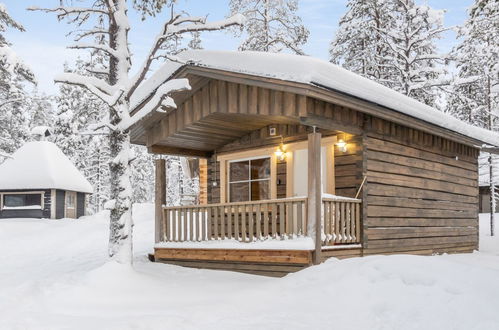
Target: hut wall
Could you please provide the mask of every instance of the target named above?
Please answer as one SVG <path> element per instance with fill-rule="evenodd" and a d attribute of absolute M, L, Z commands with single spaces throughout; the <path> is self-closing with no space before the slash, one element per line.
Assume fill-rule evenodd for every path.
<path fill-rule="evenodd" d="M 431 254 L 445 252 L 468 252 L 478 248 L 478 151 L 473 148 L 432 135 L 373 118 L 370 129 L 364 138 L 364 172 L 367 177 L 366 187 L 363 193 L 364 207 L 364 254 L 398 253 Z"/>
<path fill-rule="evenodd" d="M 56 219 L 59 219 L 64 218 L 65 212 L 65 191 L 63 190 L 56 190 Z"/>
<path fill-rule="evenodd" d="M 18 209 L 16 210 L 0 210 L 0 218 L 50 218 L 51 202 L 51 190 L 44 190 L 44 208 L 41 210 Z M 27 193 L 35 191 L 42 191 L 40 190 L 10 190 L 8 191 L 2 191 L 2 193 L 7 193 L 11 192 L 20 193 L 26 192 Z"/>
<path fill-rule="evenodd" d="M 76 208 L 77 206 L 76 214 L 76 218 L 78 218 L 85 215 L 85 194 L 80 192 L 78 192 L 77 195 Z"/>

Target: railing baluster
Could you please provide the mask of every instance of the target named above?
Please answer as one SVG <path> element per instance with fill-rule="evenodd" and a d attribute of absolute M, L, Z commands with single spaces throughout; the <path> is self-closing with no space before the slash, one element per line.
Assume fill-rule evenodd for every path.
<path fill-rule="evenodd" d="M 256 207 L 256 238 L 257 240 L 261 240 L 262 238 L 262 219 L 261 208 L 261 204 L 257 204 Z"/>
<path fill-rule="evenodd" d="M 241 204 L 241 238 L 242 242 L 246 242 L 246 234 L 247 230 L 246 223 L 246 207 L 244 203 L 242 206 Z"/>
<path fill-rule="evenodd" d="M 226 235 L 228 239 L 231 239 L 233 237 L 232 232 L 232 224 L 233 218 L 232 213 L 230 205 L 229 207 L 224 207 L 224 211 L 226 215 L 227 226 L 227 230 Z"/>
<path fill-rule="evenodd" d="M 236 206 L 234 206 L 234 235 L 235 239 L 239 241 L 240 237 L 240 233 L 239 218 L 239 208 L 236 204 Z"/>
<path fill-rule="evenodd" d="M 294 234 L 294 222 L 293 211 L 294 213 L 293 207 L 293 203 L 291 202 L 287 202 L 286 205 L 286 216 L 287 222 L 286 220 L 287 229 L 286 231 L 289 239 L 293 238 Z"/>
<path fill-rule="evenodd" d="M 356 203 L 356 212 L 355 217 L 356 215 L 355 226 L 355 241 L 356 243 L 360 243 L 361 242 L 360 231 L 360 203 Z"/>
<path fill-rule="evenodd" d="M 207 229 L 207 240 L 212 240 L 212 207 L 207 207 L 207 219 L 206 223 Z"/>
<path fill-rule="evenodd" d="M 335 235 L 334 242 L 335 244 L 340 242 L 340 206 L 338 202 L 336 202 L 334 203 L 335 211 L 335 217 L 334 221 Z"/>
<path fill-rule="evenodd" d="M 271 217 L 270 213 L 269 215 L 270 209 L 270 208 L 269 204 L 265 204 L 267 203 L 263 204 L 262 203 L 263 213 L 263 224 L 264 222 L 263 230 L 264 230 L 263 234 L 265 239 L 267 239 L 269 236 L 269 224 Z"/>
<path fill-rule="evenodd" d="M 271 205 L 271 236 L 272 238 L 276 238 L 277 236 L 277 204 L 273 203 Z"/>
<path fill-rule="evenodd" d="M 225 214 L 224 207 L 222 206 L 219 207 L 220 225 L 220 235 L 221 239 L 225 239 Z"/>
<path fill-rule="evenodd" d="M 248 213 L 248 236 L 249 242 L 253 242 L 254 240 L 255 235 L 254 232 L 254 218 L 255 214 L 254 212 L 253 205 L 249 205 L 247 206 L 249 210 Z"/>
<path fill-rule="evenodd" d="M 168 242 L 170 239 L 170 219 L 169 214 L 170 216 L 170 210 L 167 210 L 163 209 L 163 223 L 164 233 L 162 233 L 161 237 L 163 237 L 163 242 Z"/>
<path fill-rule="evenodd" d="M 303 219 L 302 210 L 303 212 L 302 204 L 303 206 L 302 202 L 298 202 L 297 205 L 297 234 L 300 235 L 304 235 L 303 230 L 303 222 L 302 224 Z"/>

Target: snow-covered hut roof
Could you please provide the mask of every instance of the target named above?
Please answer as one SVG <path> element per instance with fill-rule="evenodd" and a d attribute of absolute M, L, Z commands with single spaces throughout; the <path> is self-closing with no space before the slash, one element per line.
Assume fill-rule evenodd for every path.
<path fill-rule="evenodd" d="M 358 75 L 326 61 L 306 56 L 244 51 L 246 52 L 224 51 L 190 50 L 177 55 L 180 61 L 188 64 L 183 64 L 170 61 L 157 70 L 155 74 L 140 86 L 131 101 L 132 110 L 146 99 L 148 95 L 185 65 L 202 67 L 250 75 L 306 84 L 335 91 L 377 104 L 390 109 L 472 138 L 491 145 L 499 146 L 499 135 L 488 130 L 467 124 L 450 115 L 433 108 L 371 80 Z"/>
<path fill-rule="evenodd" d="M 0 190 L 48 189 L 58 189 L 89 193 L 93 192 L 92 186 L 88 181 L 78 170 L 74 165 L 54 143 L 46 141 L 36 141 L 26 143 L 13 154 L 12 157 L 4 161 L 0 166 Z"/>

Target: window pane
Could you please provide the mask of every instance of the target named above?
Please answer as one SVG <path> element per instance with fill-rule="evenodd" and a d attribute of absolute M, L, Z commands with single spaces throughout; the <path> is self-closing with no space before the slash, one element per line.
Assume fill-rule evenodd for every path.
<path fill-rule="evenodd" d="M 230 186 L 230 202 L 234 202 L 249 201 L 249 182 L 243 182 L 241 183 L 231 183 Z"/>
<path fill-rule="evenodd" d="M 269 185 L 270 180 L 264 180 L 262 181 L 255 181 L 251 182 L 251 200 L 254 201 L 268 199 L 270 198 Z"/>
<path fill-rule="evenodd" d="M 25 205 L 28 206 L 41 206 L 41 195 L 39 194 L 30 194 L 26 195 L 26 200 Z"/>
<path fill-rule="evenodd" d="M 4 205 L 8 207 L 20 207 L 25 206 L 25 195 L 5 195 L 4 198 Z"/>
<path fill-rule="evenodd" d="M 230 170 L 229 175 L 229 181 L 232 182 L 247 180 L 249 180 L 249 161 L 242 161 L 238 162 L 233 162 L 229 164 Z"/>
<path fill-rule="evenodd" d="M 263 159 L 259 159 L 251 160 L 251 180 L 268 178 L 270 177 L 270 158 L 261 158 Z"/>

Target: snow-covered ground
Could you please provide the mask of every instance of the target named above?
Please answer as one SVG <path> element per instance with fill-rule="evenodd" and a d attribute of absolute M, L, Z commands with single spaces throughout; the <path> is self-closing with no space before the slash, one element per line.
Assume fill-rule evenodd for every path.
<path fill-rule="evenodd" d="M 486 214 L 482 219 L 481 251 L 471 254 L 426 257 L 410 256 L 379 256 L 342 260 L 332 260 L 281 279 L 269 278 L 228 272 L 190 269 L 148 262 L 146 256 L 153 244 L 153 209 L 151 205 L 138 205 L 134 210 L 135 226 L 135 270 L 113 264 L 106 263 L 107 219 L 105 214 L 84 219 L 55 221 L 26 219 L 0 220 L 0 329 L 83 329 L 106 330 L 121 329 L 398 329 L 436 329 L 441 330 L 454 329 L 499 330 L 499 238 L 491 238 L 487 233 L 488 227 Z"/>

